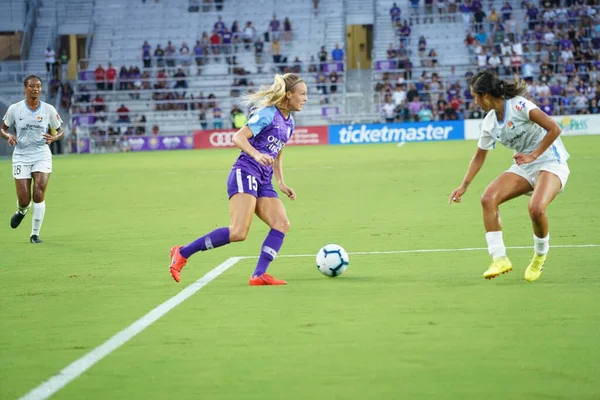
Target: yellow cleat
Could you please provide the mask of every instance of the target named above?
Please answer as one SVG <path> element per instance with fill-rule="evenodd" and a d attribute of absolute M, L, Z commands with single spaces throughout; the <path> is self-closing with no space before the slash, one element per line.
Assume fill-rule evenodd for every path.
<path fill-rule="evenodd" d="M 526 281 L 532 282 L 538 279 L 542 273 L 544 264 L 546 259 L 546 255 L 541 255 L 535 254 L 528 266 L 525 272 L 524 276 Z"/>
<path fill-rule="evenodd" d="M 486 279 L 492 279 L 502 274 L 509 273 L 512 269 L 512 264 L 507 257 L 498 257 L 493 260 L 488 269 L 484 272 L 483 277 Z"/>

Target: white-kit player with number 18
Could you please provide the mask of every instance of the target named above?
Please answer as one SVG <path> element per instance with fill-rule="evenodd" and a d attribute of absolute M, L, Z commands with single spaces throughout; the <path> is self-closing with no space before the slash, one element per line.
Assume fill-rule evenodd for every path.
<path fill-rule="evenodd" d="M 33 204 L 32 229 L 30 237 L 30 243 L 43 243 L 39 236 L 45 213 L 45 194 L 49 178 L 52 171 L 52 155 L 48 145 L 62 138 L 63 132 L 61 127 L 62 121 L 55 108 L 49 104 L 39 100 L 42 90 L 42 81 L 38 76 L 28 75 L 24 81 L 25 100 L 11 105 L 4 116 L 0 133 L 1 137 L 8 140 L 8 144 L 15 147 L 13 154 L 13 176 L 15 180 L 17 196 L 17 205 L 18 209 L 12 217 L 10 223 L 12 228 L 17 228 L 20 224 L 28 211 L 32 200 Z M 49 126 L 56 130 L 56 134 L 51 136 L 48 132 Z M 14 126 L 16 136 L 9 133 L 9 128 Z"/>

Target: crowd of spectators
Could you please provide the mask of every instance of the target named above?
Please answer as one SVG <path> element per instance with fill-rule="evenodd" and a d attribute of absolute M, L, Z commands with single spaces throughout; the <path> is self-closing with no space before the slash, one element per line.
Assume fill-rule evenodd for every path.
<path fill-rule="evenodd" d="M 402 12 L 395 3 L 390 12 L 391 20 L 397 30 L 398 43 L 389 45 L 385 67 L 374 89 L 381 94 L 381 115 L 387 122 L 446 120 L 481 117 L 481 111 L 473 103 L 468 84 L 470 78 L 479 69 L 494 69 L 502 78 L 511 79 L 515 74 L 529 82 L 528 96 L 550 115 L 597 113 L 600 99 L 600 13 L 598 0 L 550 0 L 514 2 L 505 2 L 499 11 L 494 7 L 494 3 L 481 0 L 431 1 L 426 0 L 422 11 L 418 0 L 411 0 L 410 11 L 414 21 L 414 16 L 423 16 L 419 23 L 433 23 L 434 5 L 440 6 L 439 17 L 452 22 L 451 10 L 461 14 L 466 32 L 464 42 L 470 57 L 467 64 L 457 66 L 466 73 L 457 74 L 455 66 L 440 66 L 436 50 L 427 47 L 427 37 L 421 36 L 418 42 L 418 61 L 407 48 L 411 42 L 411 19 L 401 19 Z"/>

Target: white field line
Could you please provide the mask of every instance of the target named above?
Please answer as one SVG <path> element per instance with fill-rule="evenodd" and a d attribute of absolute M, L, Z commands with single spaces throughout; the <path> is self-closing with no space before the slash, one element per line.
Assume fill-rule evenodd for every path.
<path fill-rule="evenodd" d="M 382 255 L 395 254 L 418 253 L 431 253 L 454 252 L 487 251 L 487 248 L 481 247 L 477 248 L 466 248 L 444 249 L 419 249 L 403 250 L 381 251 L 351 252 L 347 253 L 350 255 Z M 593 248 L 600 247 L 600 244 L 582 244 L 580 245 L 551 245 L 549 249 L 558 248 Z M 287 258 L 310 257 L 315 257 L 317 253 L 313 254 L 278 255 L 277 258 Z M 527 246 L 517 246 L 507 247 L 507 249 L 533 249 L 533 245 Z M 238 258 L 245 259 L 254 259 L 259 257 L 257 256 L 244 256 Z"/>
<path fill-rule="evenodd" d="M 188 286 L 176 295 L 155 308 L 123 330 L 116 334 L 104 343 L 72 363 L 40 385 L 19 399 L 21 400 L 40 400 L 47 399 L 79 376 L 99 361 L 120 347 L 167 313 L 197 292 L 239 261 L 241 257 L 231 257 L 207 273 L 202 277 L 192 284 Z"/>

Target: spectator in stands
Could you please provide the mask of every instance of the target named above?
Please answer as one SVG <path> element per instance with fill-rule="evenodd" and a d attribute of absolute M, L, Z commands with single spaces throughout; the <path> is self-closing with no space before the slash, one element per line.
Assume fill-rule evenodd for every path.
<path fill-rule="evenodd" d="M 255 62 L 257 66 L 257 71 L 258 73 L 262 73 L 264 43 L 259 36 L 257 39 L 254 43 Z"/>
<path fill-rule="evenodd" d="M 396 2 L 394 2 L 393 5 L 389 11 L 392 23 L 394 26 L 400 20 L 401 16 L 401 11 Z"/>
<path fill-rule="evenodd" d="M 312 54 L 309 63 L 308 72 L 311 73 L 316 73 L 318 69 L 318 67 L 315 59 L 313 55 Z"/>
<path fill-rule="evenodd" d="M 247 121 L 247 117 L 246 116 L 239 108 L 237 104 L 234 104 L 231 111 L 231 119 L 232 127 L 235 129 L 240 129 L 245 125 Z"/>
<path fill-rule="evenodd" d="M 419 24 L 419 1 L 421 0 L 410 0 L 410 24 L 412 25 L 414 21 L 415 26 Z"/>
<path fill-rule="evenodd" d="M 426 55 L 427 46 L 427 42 L 424 36 L 420 36 L 418 44 L 418 52 L 420 60 L 420 66 L 424 68 L 427 64 Z"/>
<path fill-rule="evenodd" d="M 438 55 L 434 48 L 429 51 L 428 58 L 429 67 L 436 69 L 438 66 Z"/>
<path fill-rule="evenodd" d="M 293 73 L 300 74 L 302 71 L 303 73 L 302 61 L 298 58 L 300 57 L 296 56 L 293 62 L 292 71 Z"/>
<path fill-rule="evenodd" d="M 384 102 L 381 106 L 382 115 L 387 123 L 392 123 L 395 121 L 396 113 L 396 107 L 392 101 L 391 95 L 387 94 L 386 94 L 384 98 Z"/>
<path fill-rule="evenodd" d="M 142 49 L 142 58 L 144 66 L 144 68 L 151 68 L 151 47 L 146 40 L 143 44 Z"/>
<path fill-rule="evenodd" d="M 340 48 L 339 44 L 336 43 L 334 48 L 331 53 L 331 56 L 334 62 L 335 61 L 337 63 L 342 63 L 344 58 L 344 51 Z"/>
<path fill-rule="evenodd" d="M 418 121 L 418 114 L 421 109 L 423 105 L 420 100 L 420 98 L 417 94 L 410 102 L 408 106 L 409 112 L 410 110 L 411 120 L 414 121 Z"/>
<path fill-rule="evenodd" d="M 114 90 L 114 85 L 116 80 L 117 74 L 117 70 L 113 67 L 111 63 L 108 63 L 108 66 L 105 72 L 105 75 L 107 83 L 107 89 L 110 90 Z"/>
<path fill-rule="evenodd" d="M 245 44 L 245 49 L 248 50 L 250 49 L 250 43 L 253 43 L 255 39 L 256 34 L 256 30 L 253 25 L 251 21 L 248 21 L 244 30 L 243 34 L 242 39 Z"/>
<path fill-rule="evenodd" d="M 392 98 L 395 105 L 395 106 L 399 106 L 404 104 L 406 100 L 406 89 L 405 91 L 406 86 L 404 84 L 396 83 L 394 92 L 392 94 Z"/>
<path fill-rule="evenodd" d="M 106 72 L 102 66 L 103 65 L 98 65 L 94 72 L 94 75 L 96 83 L 97 90 L 105 90 L 105 86 Z"/>
<path fill-rule="evenodd" d="M 44 53 L 44 61 L 46 65 L 48 76 L 52 76 L 55 73 L 56 55 L 54 51 L 51 47 L 47 47 L 46 51 Z"/>
<path fill-rule="evenodd" d="M 126 66 L 122 66 L 119 72 L 119 90 L 128 90 L 128 77 L 129 79 L 128 72 Z"/>
<path fill-rule="evenodd" d="M 59 59 L 61 67 L 61 72 L 60 79 L 65 80 L 67 79 L 68 65 L 69 57 L 66 49 L 63 49 L 62 51 Z"/>
<path fill-rule="evenodd" d="M 179 68 L 175 74 L 172 76 L 175 78 L 175 82 L 174 89 L 182 88 L 187 90 L 188 86 L 186 79 L 186 75 L 182 68 Z"/>
<path fill-rule="evenodd" d="M 433 0 L 424 0 L 424 14 L 423 23 L 426 23 L 427 19 L 429 19 L 431 24 L 432 22 L 433 24 Z"/>
<path fill-rule="evenodd" d="M 274 65 L 275 63 L 275 67 L 276 69 L 281 61 L 281 52 L 279 40 L 275 39 L 273 39 L 271 45 L 271 52 L 272 56 Z"/>
<path fill-rule="evenodd" d="M 68 110 L 71 106 L 72 100 L 74 93 L 73 87 L 69 81 L 65 81 L 62 85 L 61 105 Z"/>
<path fill-rule="evenodd" d="M 313 0 L 314 15 L 317 16 L 318 14 L 318 12 L 319 0 Z"/>
<path fill-rule="evenodd" d="M 213 117 L 213 129 L 222 129 L 223 125 L 222 118 L 222 111 L 220 107 L 216 106 L 215 106 L 212 111 Z"/>
<path fill-rule="evenodd" d="M 197 40 L 193 50 L 194 56 L 195 61 L 197 66 L 197 75 L 199 76 L 201 73 L 201 68 L 203 64 L 204 52 L 204 50 L 200 40 Z"/>
<path fill-rule="evenodd" d="M 293 30 L 291 22 L 288 17 L 286 17 L 283 22 L 284 40 L 285 42 L 289 42 L 292 40 Z"/>
<path fill-rule="evenodd" d="M 121 104 L 121 105 L 116 111 L 117 117 L 117 122 L 120 123 L 129 123 L 130 121 L 130 114 L 129 116 L 130 110 L 124 105 L 126 104 Z"/>
<path fill-rule="evenodd" d="M 224 54 L 231 54 L 232 50 L 232 44 L 233 36 L 229 30 L 225 27 L 224 27 L 221 33 L 221 44 L 222 50 Z"/>
<path fill-rule="evenodd" d="M 337 85 L 339 80 L 339 76 L 336 71 L 333 71 L 329 74 L 328 79 L 330 83 L 330 93 L 332 94 L 336 94 L 337 92 Z"/>
<path fill-rule="evenodd" d="M 220 32 L 225 28 L 225 24 L 222 20 L 222 16 L 218 16 L 218 21 L 214 24 L 213 29 L 214 30 L 218 31 L 216 32 Z"/>
<path fill-rule="evenodd" d="M 190 50 L 186 42 L 184 40 L 179 50 L 179 56 L 180 62 L 184 69 L 188 70 L 188 68 L 191 64 L 191 57 Z"/>
<path fill-rule="evenodd" d="M 317 92 L 322 95 L 327 95 L 327 77 L 323 71 L 318 71 L 317 75 L 316 76 L 316 84 Z"/>
<path fill-rule="evenodd" d="M 280 40 L 281 26 L 281 22 L 277 19 L 276 14 L 273 14 L 272 19 L 269 23 L 269 26 L 270 40 L 276 40 L 274 39 Z"/>
<path fill-rule="evenodd" d="M 445 0 L 437 0 L 437 5 L 439 17 L 441 22 L 442 22 L 447 19 L 446 18 L 444 15 L 445 13 Z"/>
<path fill-rule="evenodd" d="M 167 67 L 171 68 L 175 66 L 175 55 L 177 50 L 170 40 L 169 42 L 168 40 L 167 46 L 165 47 L 166 61 Z"/>
<path fill-rule="evenodd" d="M 237 20 L 235 20 L 232 24 L 230 31 L 232 35 L 232 39 L 233 43 L 239 43 L 240 37 L 240 33 L 239 24 Z M 234 51 L 237 52 L 237 49 Z"/>
<path fill-rule="evenodd" d="M 430 108 L 426 106 L 423 106 L 419 111 L 417 115 L 418 121 L 423 122 L 429 122 L 432 120 L 433 116 L 432 112 Z"/>
<path fill-rule="evenodd" d="M 324 70 L 328 55 L 326 50 L 325 47 L 326 46 L 322 46 L 319 53 L 318 53 L 320 65 L 319 63 L 319 69 L 320 71 Z"/>
<path fill-rule="evenodd" d="M 147 121 L 145 115 L 140 115 L 135 122 L 135 134 L 138 135 L 144 135 L 146 131 L 146 125 Z"/>
<path fill-rule="evenodd" d="M 221 37 L 216 29 L 213 29 L 212 35 L 210 37 L 211 52 L 214 57 L 214 61 L 218 61 L 218 57 L 215 57 L 220 54 Z"/>
<path fill-rule="evenodd" d="M 57 75 L 55 73 L 49 83 L 49 93 L 51 97 L 53 97 L 57 95 L 59 90 L 61 86 L 61 82 Z"/>
<path fill-rule="evenodd" d="M 463 3 L 459 6 L 459 10 L 461 14 L 463 19 L 464 29 L 465 31 L 469 31 L 471 26 L 471 0 L 466 0 L 462 2 Z"/>
<path fill-rule="evenodd" d="M 161 44 L 158 44 L 154 52 L 154 55 L 156 62 L 157 67 L 161 68 L 164 67 L 165 63 L 165 50 L 161 48 Z"/>
<path fill-rule="evenodd" d="M 406 45 L 410 45 L 411 42 L 410 37 L 411 33 L 411 29 L 407 21 L 405 20 L 403 25 L 400 27 L 399 32 L 400 42 Z"/>

